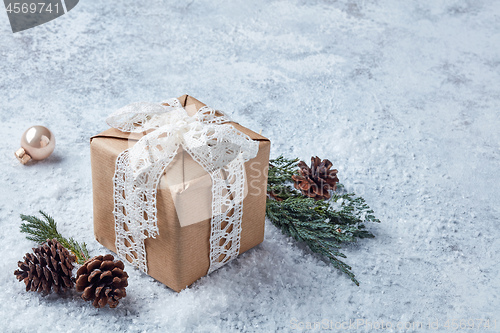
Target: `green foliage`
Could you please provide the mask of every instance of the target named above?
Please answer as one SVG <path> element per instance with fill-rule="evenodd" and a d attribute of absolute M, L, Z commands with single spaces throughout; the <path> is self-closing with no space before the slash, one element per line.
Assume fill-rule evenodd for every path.
<path fill-rule="evenodd" d="M 350 267 L 338 258 L 347 258 L 339 250 L 342 244 L 356 241 L 359 238 L 371 238 L 375 236 L 365 229 L 364 222 L 380 222 L 366 203 L 364 199 L 352 193 L 347 193 L 342 185 L 338 185 L 337 189 L 329 200 L 316 200 L 304 196 L 292 186 L 293 182 L 292 175 L 297 174 L 298 169 L 297 164 L 299 159 L 288 159 L 282 156 L 270 161 L 268 184 L 267 190 L 269 195 L 266 205 L 266 213 L 271 222 L 285 234 L 298 241 L 306 243 L 311 250 L 324 256 L 338 269 L 348 275 L 355 284 L 359 285 Z"/>
<path fill-rule="evenodd" d="M 27 234 L 26 238 L 35 242 L 41 244 L 47 241 L 47 239 L 55 239 L 61 243 L 65 247 L 76 255 L 78 264 L 82 264 L 90 258 L 87 248 L 85 243 L 80 244 L 72 238 L 66 239 L 57 231 L 57 226 L 53 218 L 42 211 L 39 212 L 45 220 L 43 220 L 35 216 L 20 215 L 23 222 L 20 227 L 22 233 L 26 233 Z"/>

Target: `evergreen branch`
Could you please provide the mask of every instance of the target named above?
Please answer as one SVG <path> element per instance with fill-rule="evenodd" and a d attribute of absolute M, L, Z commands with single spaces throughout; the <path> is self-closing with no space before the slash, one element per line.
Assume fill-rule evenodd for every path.
<path fill-rule="evenodd" d="M 36 216 L 20 215 L 21 219 L 23 222 L 20 227 L 21 232 L 27 234 L 26 238 L 40 244 L 44 243 L 49 239 L 55 239 L 61 243 L 66 248 L 72 252 L 76 257 L 79 264 L 82 264 L 90 258 L 87 248 L 85 243 L 80 244 L 72 238 L 66 239 L 57 231 L 57 225 L 52 217 L 40 210 L 40 214 L 44 217 L 44 221 Z"/>
<path fill-rule="evenodd" d="M 283 200 L 289 197 L 296 195 L 296 191 L 293 190 L 288 183 L 291 179 L 292 175 L 296 173 L 297 166 L 299 159 L 287 159 L 282 156 L 275 159 L 270 161 L 269 169 L 268 174 L 268 182 L 267 191 L 269 195 L 273 198 L 277 200 Z"/>
<path fill-rule="evenodd" d="M 283 234 L 290 236 L 297 241 L 305 243 L 313 252 L 323 255 L 331 262 L 333 266 L 349 276 L 352 281 L 357 285 L 359 284 L 350 266 L 338 258 L 347 258 L 339 250 L 343 244 L 353 242 L 360 238 L 375 238 L 373 234 L 365 229 L 364 222 L 380 222 L 362 197 L 357 196 L 353 193 L 348 193 L 342 185 L 338 184 L 337 189 L 329 200 L 316 200 L 304 196 L 293 187 L 292 175 L 298 174 L 298 159 L 288 159 L 281 156 L 270 161 L 268 183 L 268 198 L 266 204 L 266 215 L 273 224 L 280 229 Z"/>

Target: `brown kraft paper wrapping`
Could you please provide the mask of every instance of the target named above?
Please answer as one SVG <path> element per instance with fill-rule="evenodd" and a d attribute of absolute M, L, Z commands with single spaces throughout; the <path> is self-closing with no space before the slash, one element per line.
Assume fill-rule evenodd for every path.
<path fill-rule="evenodd" d="M 149 275 L 176 291 L 180 291 L 188 286 L 207 273 L 209 267 L 211 198 L 211 178 L 181 147 L 175 159 L 167 168 L 158 186 L 157 199 L 157 214 L 159 234 L 156 238 L 147 238 L 145 242 Z M 94 211 L 94 231 L 97 241 L 116 253 L 115 242 L 114 202 L 113 180 L 116 158 L 120 153 L 135 143 L 143 135 L 137 134 L 125 133 L 115 129 L 109 129 L 91 138 L 91 157 Z M 247 186 L 246 195 L 243 201 L 243 210 L 240 254 L 261 243 L 264 235 L 265 210 L 270 141 L 266 138 L 232 121 L 230 124 L 259 143 L 259 150 L 256 157 L 245 163 Z M 178 98 L 190 116 L 200 108 L 205 105 L 191 96 L 185 95 Z M 178 215 L 176 207 L 181 207 Z"/>

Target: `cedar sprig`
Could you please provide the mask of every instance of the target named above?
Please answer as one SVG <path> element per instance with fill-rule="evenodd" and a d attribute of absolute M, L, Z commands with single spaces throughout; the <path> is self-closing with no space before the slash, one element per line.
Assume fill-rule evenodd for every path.
<path fill-rule="evenodd" d="M 280 155 L 278 158 L 271 160 L 269 164 L 268 179 L 267 192 L 271 198 L 280 201 L 284 200 L 291 197 L 299 197 L 302 195 L 290 185 L 292 175 L 297 174 L 297 165 L 300 159 L 287 159 Z"/>
<path fill-rule="evenodd" d="M 48 239 L 55 239 L 61 243 L 66 248 L 72 252 L 76 257 L 79 264 L 82 264 L 90 258 L 87 248 L 85 243 L 80 244 L 72 238 L 66 239 L 57 231 L 57 225 L 52 217 L 40 210 L 43 220 L 35 216 L 20 215 L 22 221 L 25 221 L 20 225 L 21 232 L 27 234 L 26 238 L 42 245 Z"/>
<path fill-rule="evenodd" d="M 305 196 L 293 187 L 292 175 L 298 174 L 298 159 L 290 159 L 280 156 L 270 162 L 267 192 L 269 196 L 266 204 L 266 214 L 270 221 L 284 233 L 298 241 L 306 243 L 311 250 L 324 256 L 338 269 L 349 276 L 354 283 L 359 286 L 351 267 L 338 258 L 347 258 L 339 249 L 345 243 L 353 242 L 360 238 L 374 238 L 373 234 L 365 229 L 364 222 L 380 222 L 362 197 L 357 196 L 353 193 L 348 193 L 340 183 L 330 200 L 315 200 Z"/>

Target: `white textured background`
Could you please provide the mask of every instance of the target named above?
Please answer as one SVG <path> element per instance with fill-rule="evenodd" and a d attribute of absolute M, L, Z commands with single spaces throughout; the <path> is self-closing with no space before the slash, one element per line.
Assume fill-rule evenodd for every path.
<path fill-rule="evenodd" d="M 500 194 L 500 2 L 493 0 L 402 1 L 394 0 L 286 1 L 181 1 L 82 1 L 67 15 L 41 26 L 12 35 L 5 10 L 0 9 L 0 118 L 2 139 L 0 165 L 0 312 L 2 331 L 101 332 L 113 331 L 146 332 L 289 331 L 292 319 L 303 322 L 355 320 L 428 323 L 437 319 L 442 331 L 446 319 L 496 319 L 498 328 L 483 331 L 500 332 L 499 198 Z M 19 233 L 19 213 L 34 214 L 41 208 L 55 217 L 63 234 L 87 241 L 92 254 L 107 252 L 93 239 L 91 177 L 88 137 L 106 129 L 105 116 L 132 101 L 158 101 L 186 93 L 229 113 L 242 124 L 271 138 L 273 158 L 281 153 L 306 159 L 315 154 L 333 161 L 342 183 L 365 197 L 383 223 L 370 226 L 377 237 L 346 248 L 347 259 L 361 283 L 360 287 L 268 224 L 264 243 L 229 265 L 178 294 L 129 266 L 129 293 L 117 309 L 97 310 L 73 293 L 63 298 L 26 293 L 13 274 L 17 261 L 34 246 Z M 13 156 L 22 132 L 33 123 L 51 127 L 57 138 L 57 150 L 48 160 L 23 168 Z M 424 332 L 428 329 L 381 330 L 385 332 Z M 371 331 L 361 327 L 355 331 Z"/>

